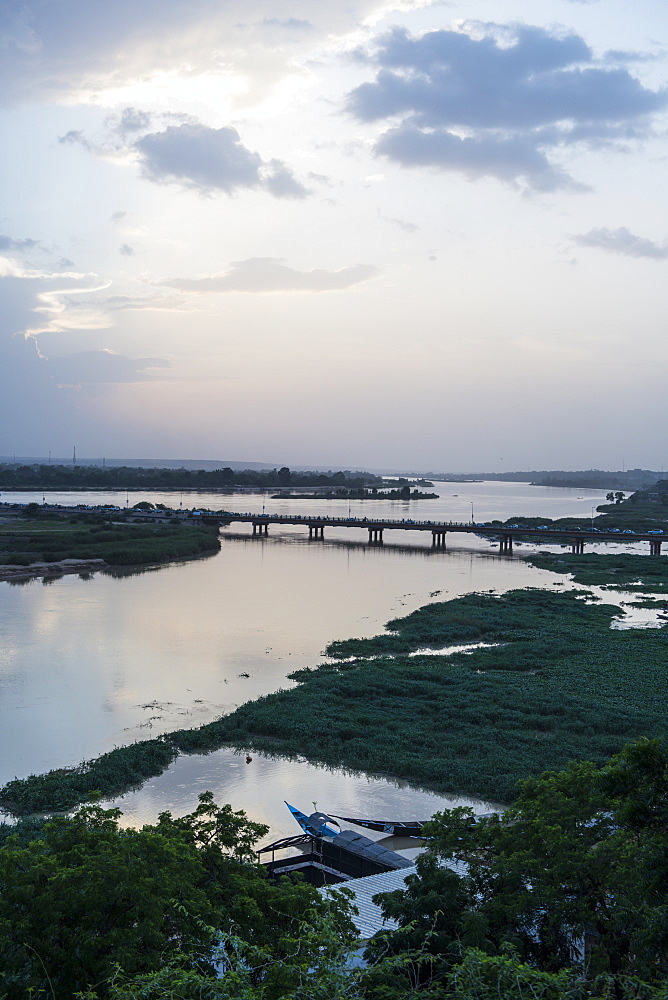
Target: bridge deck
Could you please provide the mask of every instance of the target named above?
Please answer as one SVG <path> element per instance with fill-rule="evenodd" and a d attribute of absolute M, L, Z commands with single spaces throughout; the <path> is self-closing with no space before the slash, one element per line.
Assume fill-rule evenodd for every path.
<path fill-rule="evenodd" d="M 377 518 L 340 517 L 324 515 L 295 515 L 226 512 L 219 515 L 211 515 L 223 523 L 242 522 L 258 525 L 280 524 L 339 527 L 383 530 L 428 531 L 439 534 L 456 532 L 496 537 L 501 536 L 516 538 L 529 535 L 550 539 L 578 539 L 594 541 L 612 541 L 623 542 L 646 541 L 658 543 L 668 538 L 658 531 L 638 532 L 556 527 L 512 527 L 501 525 L 471 523 L 465 522 Z"/>

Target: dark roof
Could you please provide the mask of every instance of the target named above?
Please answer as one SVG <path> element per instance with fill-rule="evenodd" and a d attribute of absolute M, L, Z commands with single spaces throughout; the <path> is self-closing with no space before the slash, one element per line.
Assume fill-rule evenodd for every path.
<path fill-rule="evenodd" d="M 390 850 L 362 835 L 346 829 L 331 839 L 331 843 L 348 851 L 384 866 L 388 869 L 398 869 L 412 867 L 413 862 L 395 852 Z"/>

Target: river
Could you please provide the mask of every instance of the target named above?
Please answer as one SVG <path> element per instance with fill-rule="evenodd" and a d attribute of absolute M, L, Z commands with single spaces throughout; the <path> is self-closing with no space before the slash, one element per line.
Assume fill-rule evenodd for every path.
<path fill-rule="evenodd" d="M 325 528 L 325 541 L 310 541 L 304 527 L 271 526 L 269 537 L 252 537 L 248 524 L 221 530 L 222 551 L 216 556 L 129 575 L 71 575 L 22 583 L 0 582 L 0 782 L 93 758 L 111 748 L 174 729 L 201 725 L 253 698 L 291 685 L 288 672 L 320 661 L 323 648 L 333 639 L 377 634 L 388 619 L 408 613 L 426 603 L 477 591 L 500 591 L 527 586 L 552 586 L 564 579 L 526 565 L 518 546 L 514 556 L 500 555 L 490 541 L 466 535 L 452 536 L 446 552 L 431 549 L 431 534 L 386 532 L 384 546 L 368 546 L 365 530 Z M 308 811 L 315 800 L 322 811 L 419 819 L 454 803 L 469 802 L 479 811 L 488 811 L 489 803 L 434 795 L 381 777 L 362 776 L 254 754 L 251 763 L 227 749 L 207 756 L 181 757 L 165 774 L 118 801 L 127 822 L 150 822 L 165 808 L 182 815 L 196 804 L 197 793 L 206 789 L 270 827 L 273 836 L 289 835 L 296 829 L 283 804 L 283 798 Z M 355 516 L 469 521 L 518 516 L 590 516 L 607 491 L 535 487 L 526 483 L 435 483 L 436 501 L 272 500 L 267 494 L 171 493 L 46 493 L 46 503 L 111 503 L 122 506 L 143 500 L 175 506 L 289 513 L 349 513 Z M 35 493 L 4 493 L 4 502 L 34 502 Z"/>

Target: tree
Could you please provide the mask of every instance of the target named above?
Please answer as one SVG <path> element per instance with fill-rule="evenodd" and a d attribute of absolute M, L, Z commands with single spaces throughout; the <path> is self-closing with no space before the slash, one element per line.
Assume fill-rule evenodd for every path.
<path fill-rule="evenodd" d="M 290 484 L 291 480 L 291 470 L 287 467 L 283 467 L 279 470 L 277 475 L 279 484 L 286 486 Z"/>
<path fill-rule="evenodd" d="M 157 824 L 137 830 L 119 828 L 120 812 L 90 804 L 71 818 L 57 817 L 47 821 L 28 842 L 18 834 L 9 837 L 0 851 L 0 914 L 1 996 L 12 999 L 43 991 L 56 1000 L 69 1000 L 78 991 L 109 981 L 118 966 L 129 976 L 147 976 L 170 964 L 206 980 L 215 979 L 215 955 L 221 936 L 233 933 L 267 955 L 265 968 L 257 970 L 256 980 L 265 983 L 267 997 L 280 994 L 283 983 L 280 962 L 296 954 L 296 964 L 306 971 L 321 952 L 316 930 L 331 912 L 340 941 L 350 941 L 353 929 L 343 907 L 329 908 L 312 887 L 283 880 L 274 884 L 255 860 L 253 844 L 267 829 L 226 806 L 218 808 L 208 792 L 191 815 L 178 819 L 162 813 Z M 302 933 L 305 920 L 314 931 L 310 936 Z M 97 986 L 100 997 L 108 996 L 107 987 Z"/>
<path fill-rule="evenodd" d="M 516 947 L 519 959 L 549 973 L 573 967 L 585 970 L 588 976 L 609 975 L 617 982 L 634 975 L 665 983 L 668 966 L 668 753 L 657 741 L 642 740 L 628 747 L 601 769 L 588 762 L 572 763 L 564 772 L 547 772 L 522 784 L 519 799 L 502 815 L 474 821 L 473 815 L 462 809 L 439 813 L 425 830 L 438 857 L 463 859 L 469 867 L 458 891 L 449 884 L 444 893 L 442 868 L 421 862 L 404 900 L 385 896 L 383 909 L 401 922 L 396 940 L 399 944 L 413 928 L 430 925 L 435 933 L 456 935 L 463 945 L 476 945 L 488 954 L 497 953 L 504 944 Z M 437 953 L 447 956 L 448 950 L 439 940 Z"/>

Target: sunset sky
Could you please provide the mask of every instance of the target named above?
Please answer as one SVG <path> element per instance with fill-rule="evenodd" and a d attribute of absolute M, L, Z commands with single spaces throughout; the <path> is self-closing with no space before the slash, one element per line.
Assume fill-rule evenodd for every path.
<path fill-rule="evenodd" d="M 194 458 L 279 464 L 456 471 L 640 466 L 660 470 L 666 463 L 667 398 L 668 180 L 668 16 L 665 0 L 185 0 L 1 0 L 0 5 L 2 136 L 0 235 L 0 455 L 101 457 Z"/>

